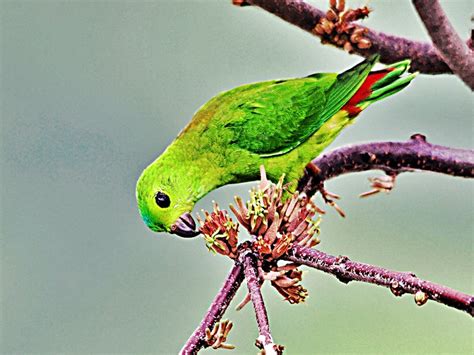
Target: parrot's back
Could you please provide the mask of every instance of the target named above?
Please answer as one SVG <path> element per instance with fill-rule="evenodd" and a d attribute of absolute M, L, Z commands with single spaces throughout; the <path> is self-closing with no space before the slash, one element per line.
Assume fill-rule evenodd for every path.
<path fill-rule="evenodd" d="M 245 85 L 218 95 L 212 99 L 199 110 L 190 124 L 182 133 L 195 129 L 208 136 L 209 149 L 215 149 L 229 155 L 228 161 L 220 164 L 230 164 L 235 171 L 233 175 L 237 182 L 258 179 L 258 166 L 264 163 L 270 176 L 277 179 L 284 172 L 292 179 L 297 178 L 307 162 L 319 154 L 353 118 L 373 102 L 380 100 L 399 91 L 409 84 L 415 74 L 400 77 L 409 67 L 409 60 L 394 64 L 382 70 L 370 72 L 379 57 L 374 56 L 340 74 L 330 73 L 318 73 L 302 78 L 283 80 L 276 80 Z"/>

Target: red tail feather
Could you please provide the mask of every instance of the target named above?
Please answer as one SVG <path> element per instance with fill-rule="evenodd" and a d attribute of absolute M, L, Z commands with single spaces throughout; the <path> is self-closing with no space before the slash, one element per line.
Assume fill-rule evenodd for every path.
<path fill-rule="evenodd" d="M 348 112 L 349 117 L 356 117 L 361 111 L 360 107 L 355 106 L 365 99 L 370 96 L 372 92 L 371 88 L 373 84 L 385 77 L 388 73 L 395 69 L 393 68 L 388 68 L 382 70 L 370 72 L 366 79 L 362 85 L 354 95 L 341 109 Z"/>

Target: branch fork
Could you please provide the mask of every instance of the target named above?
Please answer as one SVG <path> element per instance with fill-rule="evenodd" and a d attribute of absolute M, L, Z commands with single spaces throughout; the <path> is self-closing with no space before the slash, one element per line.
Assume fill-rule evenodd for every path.
<path fill-rule="evenodd" d="M 205 213 L 205 220 L 201 220 L 201 231 L 209 249 L 232 258 L 234 265 L 201 323 L 181 350 L 181 354 L 195 354 L 203 347 L 230 349 L 234 347 L 226 343 L 232 323 L 220 320 L 245 278 L 249 293 L 238 308 L 251 301 L 254 308 L 259 331 L 256 345 L 265 354 L 281 354 L 284 348 L 274 343 L 270 330 L 268 315 L 260 289 L 263 281 L 270 281 L 273 287 L 290 303 L 304 302 L 308 292 L 298 283 L 302 280 L 301 265 L 308 266 L 333 275 L 344 283 L 355 281 L 370 283 L 388 288 L 396 297 L 407 293 L 412 294 L 416 304 L 420 306 L 432 300 L 467 313 L 473 317 L 474 297 L 441 285 L 420 279 L 413 273 L 393 271 L 376 266 L 353 261 L 346 256 L 332 256 L 314 248 L 320 241 L 316 236 L 319 232 L 318 210 L 308 197 L 318 191 L 324 193 L 324 182 L 341 174 L 374 169 L 380 169 L 389 174 L 386 180 L 379 179 L 372 182 L 379 191 L 391 190 L 396 175 L 408 171 L 424 170 L 470 178 L 474 177 L 474 151 L 450 148 L 428 143 L 423 135 L 415 134 L 406 142 L 384 142 L 354 145 L 337 149 L 317 158 L 310 163 L 299 183 L 302 193 L 288 194 L 281 179 L 276 185 L 267 180 L 264 169 L 261 170 L 262 180 L 258 187 L 251 191 L 250 201 L 244 203 L 240 198 L 236 198 L 237 207 L 230 206 L 240 224 L 235 224 L 226 211 L 215 205 L 212 213 Z M 253 239 L 238 244 L 238 225 L 248 229 Z"/>
<path fill-rule="evenodd" d="M 353 22 L 366 16 L 371 11 L 366 7 L 353 10 L 344 10 L 345 1 L 329 0 L 330 8 L 325 12 L 302 0 L 234 0 L 233 3 L 240 6 L 249 5 L 257 6 L 306 31 L 321 38 L 322 43 L 327 43 L 367 58 L 378 53 L 382 63 L 391 64 L 408 58 L 412 61 L 410 71 L 428 74 L 455 74 L 472 90 L 474 90 L 474 53 L 472 49 L 472 37 L 465 44 L 451 25 L 438 0 L 412 0 L 415 8 L 423 22 L 433 43 L 416 41 L 376 31 Z"/>

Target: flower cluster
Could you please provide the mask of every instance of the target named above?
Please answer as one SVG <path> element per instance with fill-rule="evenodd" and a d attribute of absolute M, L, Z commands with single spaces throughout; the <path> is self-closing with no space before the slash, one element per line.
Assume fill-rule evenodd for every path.
<path fill-rule="evenodd" d="M 273 184 L 267 179 L 265 169 L 261 166 L 261 183 L 250 191 L 250 200 L 244 203 L 240 197 L 235 197 L 236 207 L 229 205 L 240 224 L 234 223 L 226 210 L 221 210 L 215 202 L 212 213 L 204 212 L 204 220 L 199 217 L 200 229 L 209 250 L 235 259 L 239 256 L 238 233 L 239 224 L 246 228 L 253 238 L 251 242 L 244 243 L 246 248 L 250 247 L 259 258 L 259 269 L 261 282 L 270 281 L 272 285 L 288 302 L 293 304 L 303 302 L 308 294 L 306 289 L 298 283 L 302 280 L 302 273 L 298 268 L 299 264 L 294 264 L 277 265 L 280 258 L 295 244 L 310 248 L 316 245 L 320 242 L 318 238 L 320 218 L 316 215 L 323 213 L 305 194 L 290 193 L 287 187 L 283 185 L 284 176 L 281 177 L 277 184 Z M 247 297 L 239 308 L 243 307 L 251 298 Z"/>
<path fill-rule="evenodd" d="M 368 17 L 370 10 L 367 6 L 361 8 L 345 10 L 345 0 L 330 0 L 330 8 L 327 12 L 325 17 L 322 18 L 312 31 L 320 37 L 323 44 L 329 43 L 343 48 L 350 53 L 354 52 L 354 48 L 363 49 L 368 49 L 372 45 L 369 39 L 364 36 L 368 33 L 368 29 L 358 26 L 352 22 Z"/>
<path fill-rule="evenodd" d="M 308 295 L 307 291 L 302 285 L 298 284 L 302 279 L 302 271 L 298 269 L 299 264 L 292 263 L 280 266 L 274 266 L 271 273 L 277 273 L 276 278 L 275 276 L 271 282 L 272 286 L 291 304 L 297 304 L 304 301 Z"/>
<path fill-rule="evenodd" d="M 218 205 L 214 202 L 214 210 L 210 213 L 204 210 L 204 221 L 198 215 L 198 221 L 200 224 L 200 231 L 203 235 L 208 249 L 213 252 L 228 256 L 234 259 L 237 257 L 238 229 L 239 228 L 238 224 L 234 223 L 228 214 L 226 210 L 220 210 Z"/>
<path fill-rule="evenodd" d="M 305 194 L 291 193 L 283 186 L 283 176 L 276 185 L 269 182 L 266 178 L 264 170 L 262 168 L 262 180 L 259 186 L 250 191 L 250 199 L 245 205 L 239 197 L 235 197 L 236 207 L 232 205 L 230 207 L 240 224 L 248 230 L 250 234 L 254 236 L 253 247 L 264 261 L 270 261 L 277 260 L 295 244 L 312 247 L 319 243 L 319 239 L 315 235 L 319 234 L 319 218 L 315 218 L 316 214 L 322 212 Z"/>

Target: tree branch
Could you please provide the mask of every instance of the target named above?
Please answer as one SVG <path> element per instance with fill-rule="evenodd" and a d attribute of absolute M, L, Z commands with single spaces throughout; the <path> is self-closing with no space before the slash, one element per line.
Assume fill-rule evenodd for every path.
<path fill-rule="evenodd" d="M 325 194 L 323 183 L 327 180 L 342 174 L 379 168 L 393 177 L 400 173 L 418 169 L 465 177 L 474 177 L 474 151 L 429 144 L 423 135 L 414 134 L 408 142 L 385 142 L 354 145 L 337 149 L 313 160 L 305 169 L 305 173 L 299 182 L 299 191 L 307 192 L 307 196 L 295 193 L 289 200 L 283 202 L 283 180 L 269 188 L 264 168 L 260 171 L 263 177 L 258 189 L 251 190 L 251 202 L 244 204 L 240 198 L 236 198 L 237 208 L 232 208 L 239 222 L 254 238 L 238 245 L 238 229 L 226 212 L 215 206 L 213 213 L 206 213 L 206 220 L 201 222 L 201 232 L 212 234 L 215 242 L 227 256 L 237 260 L 202 321 L 181 350 L 181 354 L 195 354 L 203 347 L 232 348 L 224 342 L 231 327 L 230 322 L 219 322 L 221 331 L 218 335 L 215 325 L 221 318 L 242 282 L 245 274 L 251 299 L 254 305 L 259 331 L 257 343 L 268 354 L 282 353 L 283 347 L 273 343 L 268 322 L 267 313 L 260 290 L 261 281 L 271 280 L 273 286 L 289 300 L 304 300 L 307 291 L 298 284 L 301 280 L 301 273 L 297 265 L 306 265 L 334 275 L 344 282 L 355 280 L 387 287 L 397 296 L 407 293 L 414 294 L 416 303 L 421 306 L 430 299 L 473 315 L 474 297 L 435 283 L 419 279 L 412 273 L 392 271 L 375 266 L 351 261 L 346 257 L 335 257 L 313 249 L 319 240 L 313 236 L 319 229 L 318 220 L 314 219 L 317 207 L 307 198 L 316 191 Z M 289 260 L 294 264 L 277 265 L 278 260 Z"/>
<path fill-rule="evenodd" d="M 205 341 L 206 333 L 206 329 L 213 329 L 214 324 L 220 320 L 240 286 L 244 278 L 243 267 L 240 262 L 236 262 L 227 277 L 222 287 L 216 296 L 202 321 L 190 337 L 180 352 L 180 354 L 195 354 L 203 347 L 207 345 Z"/>
<path fill-rule="evenodd" d="M 445 147 L 428 143 L 423 135 L 415 134 L 406 142 L 383 142 L 353 145 L 340 148 L 318 157 L 307 165 L 304 176 L 299 180 L 298 191 L 305 192 L 310 196 L 317 191 L 324 193 L 324 182 L 339 175 L 375 169 L 380 169 L 393 176 L 406 171 L 423 170 L 470 178 L 474 178 L 474 151 L 470 150 Z"/>
<path fill-rule="evenodd" d="M 456 32 L 443 10 L 438 0 L 412 0 L 414 6 L 425 26 L 432 40 L 434 45 L 445 62 L 456 75 L 460 78 L 474 91 L 474 54 L 462 40 Z"/>
<path fill-rule="evenodd" d="M 269 325 L 267 313 L 261 292 L 260 287 L 257 256 L 252 252 L 250 251 L 243 254 L 243 260 L 245 277 L 247 282 L 249 292 L 255 311 L 259 332 L 259 336 L 256 343 L 264 350 L 266 355 L 275 355 L 278 353 L 282 354 L 282 348 L 273 343 Z"/>
<path fill-rule="evenodd" d="M 354 52 L 364 57 L 369 57 L 376 53 L 380 53 L 380 62 L 388 64 L 410 58 L 411 60 L 411 71 L 417 71 L 427 74 L 434 74 L 451 73 L 450 67 L 445 63 L 436 50 L 430 43 L 416 41 L 375 31 L 362 26 L 357 26 L 368 31 L 365 36 L 371 43 L 371 47 L 366 49 L 354 48 Z M 259 7 L 308 32 L 315 34 L 313 30 L 320 20 L 325 17 L 325 13 L 313 6 L 301 0 L 246 0 L 245 2 Z"/>
<path fill-rule="evenodd" d="M 429 298 L 438 302 L 465 312 L 473 316 L 474 297 L 435 283 L 419 279 L 413 273 L 391 271 L 380 267 L 352 261 L 345 257 L 336 257 L 311 248 L 306 248 L 298 245 L 294 245 L 285 258 L 290 261 L 309 266 L 331 274 L 335 276 L 344 283 L 351 281 L 360 281 L 375 284 L 380 286 L 389 287 L 396 296 L 400 296 L 404 293 L 408 293 L 415 294 L 415 300 L 418 305 L 423 305 Z"/>

